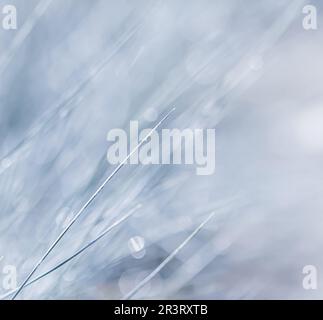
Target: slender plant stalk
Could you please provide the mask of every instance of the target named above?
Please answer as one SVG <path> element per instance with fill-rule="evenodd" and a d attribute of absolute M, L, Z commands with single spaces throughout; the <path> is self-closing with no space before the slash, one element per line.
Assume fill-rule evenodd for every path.
<path fill-rule="evenodd" d="M 143 287 L 162 270 L 179 252 L 195 237 L 198 233 L 209 221 L 215 214 L 215 212 L 212 212 L 207 219 L 202 222 L 190 235 L 185 241 L 181 244 L 155 269 L 145 278 L 133 289 L 127 294 L 122 298 L 122 300 L 126 300 L 130 299 Z"/>
<path fill-rule="evenodd" d="M 121 218 L 116 221 L 110 226 L 101 233 L 94 239 L 78 250 L 70 256 L 52 268 L 45 272 L 40 275 L 34 279 L 25 284 L 25 288 L 26 287 L 37 282 L 48 275 L 64 266 L 66 264 L 71 261 L 89 248 L 91 247 L 123 222 L 125 221 L 135 213 L 137 209 L 138 209 L 142 206 L 139 204 L 130 210 L 128 214 L 125 215 Z M 0 297 L 0 300 L 5 299 L 13 294 L 18 291 L 18 288 L 17 288 Z M 1 258 L 0 256 L 0 262 L 1 260 L 2 256 Z"/>
<path fill-rule="evenodd" d="M 175 110 L 175 107 L 166 114 L 148 134 L 138 144 L 105 180 L 88 200 L 77 213 L 57 238 L 51 245 L 46 252 L 41 258 L 20 286 L 15 294 L 12 299 L 13 301 L 17 297 L 23 288 L 34 274 L 40 266 L 57 245 L 72 226 L 74 224 L 87 208 L 95 199 L 101 192 L 107 184 L 120 170 L 127 162 L 131 157 L 131 156 L 137 152 L 139 148 L 143 145 L 152 134 L 152 133 L 158 129 L 161 125 Z"/>

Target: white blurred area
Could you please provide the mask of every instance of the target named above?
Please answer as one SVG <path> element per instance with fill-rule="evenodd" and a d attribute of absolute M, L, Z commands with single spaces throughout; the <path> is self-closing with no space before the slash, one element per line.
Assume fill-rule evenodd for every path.
<path fill-rule="evenodd" d="M 33 29 L 11 56 L 0 77 L 0 256 L 4 256 L 4 263 L 17 265 L 19 284 L 77 211 L 113 169 L 106 160 L 107 132 L 114 128 L 129 128 L 129 120 L 139 120 L 143 128 L 151 127 L 174 105 L 177 113 L 162 126 L 174 128 L 216 128 L 216 174 L 204 177 L 195 176 L 195 166 L 128 166 L 122 169 L 42 265 L 37 275 L 53 267 L 99 234 L 119 217 L 140 205 L 133 216 L 74 260 L 25 289 L 19 299 L 117 299 L 125 295 L 161 263 L 214 210 L 217 215 L 172 261 L 137 294 L 137 298 L 236 299 L 318 299 L 322 297 L 323 251 L 323 172 L 322 168 L 323 144 L 323 30 L 320 26 L 323 15 L 319 17 L 319 30 L 306 31 L 302 27 L 302 8 L 307 1 L 244 1 L 240 0 L 200 1 L 147 1 L 54 0 L 43 15 L 33 20 Z M 318 290 L 304 290 L 302 269 L 307 265 L 316 265 L 319 276 Z M 37 1 L 15 0 L 21 25 L 31 19 Z M 19 34 L 19 29 L 9 34 L 0 29 L 0 56 L 6 54 L 13 38 Z M 319 15 L 323 8 L 321 2 L 315 0 Z"/>

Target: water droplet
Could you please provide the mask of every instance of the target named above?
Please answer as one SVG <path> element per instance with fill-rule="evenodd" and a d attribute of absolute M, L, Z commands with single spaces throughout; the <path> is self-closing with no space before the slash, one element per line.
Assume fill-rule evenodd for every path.
<path fill-rule="evenodd" d="M 1 162 L 1 167 L 4 169 L 8 169 L 12 164 L 12 160 L 11 162 L 10 158 L 4 158 Z"/>
<path fill-rule="evenodd" d="M 152 122 L 156 121 L 158 117 L 158 113 L 156 109 L 152 108 L 149 108 L 149 109 L 145 111 L 144 115 L 144 119 L 147 121 Z"/>
<path fill-rule="evenodd" d="M 134 236 L 136 237 L 132 237 L 128 242 L 128 246 L 130 250 L 133 257 L 137 259 L 140 259 L 144 257 L 146 251 L 145 250 L 145 242 L 144 238 L 139 236 Z"/>
<path fill-rule="evenodd" d="M 249 66 L 251 70 L 256 71 L 260 71 L 263 67 L 264 64 L 263 59 L 261 56 L 257 55 L 257 56 L 252 57 L 249 62 Z"/>

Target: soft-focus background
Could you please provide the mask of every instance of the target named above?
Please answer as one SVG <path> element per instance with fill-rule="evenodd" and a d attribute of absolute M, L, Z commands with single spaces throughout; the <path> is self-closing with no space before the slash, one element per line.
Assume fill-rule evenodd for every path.
<path fill-rule="evenodd" d="M 192 165 L 125 166 L 86 211 L 38 270 L 38 275 L 59 263 L 94 238 L 114 221 L 135 208 L 135 214 L 77 258 L 24 290 L 19 299 L 119 299 L 155 268 L 213 211 L 217 214 L 186 247 L 134 297 L 139 298 L 233 299 L 288 298 L 322 298 L 322 281 L 317 290 L 304 291 L 302 270 L 305 265 L 314 265 L 323 275 L 323 172 L 322 168 L 323 152 L 323 28 L 323 7 L 320 1 L 311 1 L 318 9 L 318 31 L 305 31 L 302 26 L 304 1 L 274 0 L 136 0 L 0 0 L 0 7 L 9 3 L 18 7 L 18 29 L 13 31 L 0 30 L 0 243 L 1 269 L 4 264 L 16 265 L 19 285 L 42 255 L 96 188 L 114 169 L 105 159 L 109 144 L 105 137 L 112 128 L 128 129 L 130 120 L 139 120 L 142 128 L 152 127 L 172 106 L 178 109 L 162 126 L 170 128 L 216 128 L 216 173 L 209 176 L 197 176 Z M 1 287 L 0 294 L 8 293 Z"/>

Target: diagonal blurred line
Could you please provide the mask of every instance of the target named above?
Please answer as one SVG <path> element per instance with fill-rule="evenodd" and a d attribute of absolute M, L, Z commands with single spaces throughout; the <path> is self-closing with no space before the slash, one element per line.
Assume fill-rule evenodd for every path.
<path fill-rule="evenodd" d="M 245 67 L 245 59 L 248 59 L 256 53 L 261 54 L 265 54 L 280 38 L 291 24 L 305 2 L 305 0 L 297 0 L 287 6 L 283 13 L 282 13 L 256 45 L 245 53 L 238 63 L 229 72 L 226 76 L 226 79 L 230 78 L 230 82 L 225 84 L 224 88 L 217 95 L 216 101 L 219 101 L 231 93 L 242 84 L 252 71 Z M 147 105 L 166 105 L 170 104 L 187 91 L 194 85 L 195 79 L 208 69 L 209 65 L 214 61 L 214 56 L 211 55 L 208 59 L 201 64 L 194 74 L 191 75 L 191 78 L 183 80 L 180 75 L 182 64 L 179 65 L 161 85 L 162 95 L 161 95 L 160 90 L 147 101 Z M 218 93 L 218 84 L 208 90 L 214 94 L 214 91 Z"/>
<path fill-rule="evenodd" d="M 4 53 L 0 58 L 0 74 L 5 70 L 10 63 L 13 57 L 17 51 L 21 46 L 32 31 L 39 20 L 47 10 L 53 1 L 54 0 L 40 0 L 27 21 L 22 25 L 7 52 Z"/>
<path fill-rule="evenodd" d="M 64 96 L 46 113 L 40 119 L 40 124 L 34 126 L 34 128 L 28 132 L 25 138 L 10 152 L 2 159 L 10 158 L 12 164 L 19 159 L 19 152 L 27 142 L 31 140 L 40 133 L 57 113 L 59 109 L 64 107 L 70 103 L 75 97 L 79 95 L 96 76 L 98 76 L 109 62 L 119 51 L 134 35 L 139 29 L 141 22 L 131 27 L 129 32 L 126 32 L 118 41 L 113 51 L 105 58 L 92 67 L 86 79 L 77 84 L 75 88 L 72 88 L 66 91 Z M 287 12 L 282 15 L 270 30 L 266 34 L 260 44 L 258 50 L 263 53 L 269 49 L 285 31 L 290 24 L 297 11 L 304 2 L 304 0 L 300 0 L 288 6 Z M 168 104 L 191 87 L 196 77 L 206 70 L 212 60 L 212 56 L 209 60 L 203 63 L 198 71 L 194 74 L 190 80 L 178 83 L 172 86 L 172 90 L 164 95 L 169 97 L 160 102 L 163 104 Z M 235 79 L 228 88 L 221 93 L 217 99 L 218 101 L 229 93 L 243 81 L 251 70 L 243 70 L 239 72 L 239 65 L 229 73 L 236 75 Z M 0 167 L 0 174 L 2 174 L 7 168 Z M 167 79 L 166 83 L 173 82 L 172 77 Z M 154 96 L 153 100 L 158 100 Z M 174 76 L 177 77 L 176 71 Z M 249 52 L 246 56 L 250 54 Z"/>
<path fill-rule="evenodd" d="M 284 12 L 277 19 L 265 34 L 256 46 L 246 53 L 241 59 L 241 63 L 240 63 L 230 71 L 226 78 L 230 80 L 230 84 L 224 91 L 218 99 L 222 98 L 230 93 L 243 82 L 243 80 L 253 71 L 249 68 L 245 68 L 245 60 L 256 53 L 262 55 L 266 54 L 283 35 L 294 20 L 297 15 L 304 4 L 306 0 L 298 0 L 288 5 Z M 249 85 L 257 80 L 259 76 L 255 77 Z"/>
<path fill-rule="evenodd" d="M 132 290 L 121 299 L 126 300 L 130 299 L 143 287 L 162 270 L 179 252 L 191 241 L 208 222 L 212 219 L 216 212 L 212 212 L 207 219 L 202 222 L 187 239 L 170 254 L 159 266 L 155 269 L 144 279 Z"/>
<path fill-rule="evenodd" d="M 232 244 L 234 240 L 231 240 L 223 246 L 219 248 L 216 247 L 216 237 L 215 235 L 206 243 L 179 267 L 170 278 L 165 286 L 165 290 L 166 294 L 171 294 L 180 290 L 184 286 L 188 284 L 206 268 L 210 264 L 220 255 L 224 253 Z M 237 213 L 232 212 L 232 208 L 231 207 L 233 204 L 228 203 L 228 208 L 224 209 L 224 212 L 222 212 L 222 221 L 217 220 L 218 224 L 215 230 L 219 230 L 228 220 L 228 218 L 235 219 Z M 235 206 L 235 211 L 240 213 L 243 209 L 247 202 L 239 200 L 238 206 L 239 207 Z M 238 211 L 237 208 L 240 208 Z"/>
<path fill-rule="evenodd" d="M 120 170 L 127 162 L 133 154 L 135 154 L 138 150 L 148 139 L 161 125 L 175 110 L 173 107 L 157 124 L 131 152 L 127 156 L 117 167 L 105 181 L 101 185 L 90 198 L 83 206 L 74 217 L 58 237 L 49 248 L 44 255 L 35 266 L 31 272 L 24 281 L 15 294 L 12 299 L 15 299 L 20 292 L 42 263 L 56 246 L 73 225 L 104 188 L 108 183 Z"/>
<path fill-rule="evenodd" d="M 108 234 L 118 226 L 132 216 L 141 206 L 139 203 L 138 205 L 131 209 L 128 214 L 124 215 L 123 217 L 116 221 L 110 226 L 101 233 L 94 239 L 88 243 L 69 257 L 64 260 L 60 263 L 56 265 L 56 266 L 45 272 L 39 276 L 25 284 L 25 287 L 29 286 L 37 282 L 48 275 L 64 266 L 66 264 L 74 259 L 82 253 L 91 247 Z M 5 299 L 13 294 L 19 290 L 15 289 L 4 295 L 0 297 L 0 300 Z M 1 258 L 0 256 L 0 260 L 1 262 Z"/>
<path fill-rule="evenodd" d="M 62 97 L 50 107 L 48 111 L 43 114 L 38 120 L 36 124 L 29 130 L 24 138 L 9 152 L 0 160 L 10 159 L 11 165 L 18 161 L 20 153 L 28 142 L 32 140 L 45 128 L 46 128 L 53 118 L 58 115 L 59 111 L 73 102 L 88 85 L 98 76 L 99 76 L 114 56 L 119 53 L 123 46 L 129 42 L 140 29 L 143 23 L 142 17 L 140 17 L 132 24 L 127 29 L 120 37 L 117 41 L 113 49 L 104 57 L 99 61 L 93 65 L 86 77 L 73 87 L 65 91 Z M 153 9 L 157 2 L 156 2 L 145 11 L 144 16 L 151 10 Z M 10 167 L 0 167 L 0 175 L 9 168 Z M 82 101 L 80 99 L 76 101 L 75 107 Z"/>

